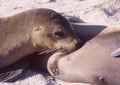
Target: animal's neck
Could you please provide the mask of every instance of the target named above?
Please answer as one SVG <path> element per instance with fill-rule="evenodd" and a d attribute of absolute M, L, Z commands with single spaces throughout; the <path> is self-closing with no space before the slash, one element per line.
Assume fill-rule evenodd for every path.
<path fill-rule="evenodd" d="M 120 40 L 119 35 L 120 37 L 120 28 L 108 28 L 104 30 L 97 36 L 96 37 L 96 38 L 100 38 L 101 37 L 102 39 L 106 38 L 104 39 L 108 38 L 117 39 L 117 41 Z"/>

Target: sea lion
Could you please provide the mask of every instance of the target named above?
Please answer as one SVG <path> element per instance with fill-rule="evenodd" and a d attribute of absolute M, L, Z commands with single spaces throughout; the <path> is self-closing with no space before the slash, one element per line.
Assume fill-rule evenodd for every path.
<path fill-rule="evenodd" d="M 99 34 L 87 42 L 86 43 L 83 47 L 67 55 L 62 54 L 64 53 L 57 52 L 52 55 L 48 60 L 47 67 L 50 74 L 56 78 L 57 78 L 64 81 L 73 82 L 81 82 L 93 84 L 100 85 L 120 85 L 120 80 L 119 82 L 120 76 L 119 77 L 120 71 L 120 67 L 119 69 L 120 63 L 120 59 L 118 58 L 111 57 L 111 52 L 112 52 L 118 48 L 120 47 L 120 37 L 119 39 L 120 33 L 120 28 L 107 28 L 103 30 L 99 33 Z"/>
<path fill-rule="evenodd" d="M 42 9 L 37 9 L 29 10 L 25 12 L 20 13 L 13 16 L 8 17 L 0 19 L 0 69 L 1 69 L 10 65 L 11 65 L 24 57 L 30 54 L 34 53 L 48 50 L 51 51 L 57 51 L 57 50 L 61 51 L 65 53 L 69 53 L 77 49 L 81 46 L 82 46 L 82 42 L 77 38 L 74 32 L 70 23 L 60 14 L 52 10 L 48 9 L 40 8 Z"/>

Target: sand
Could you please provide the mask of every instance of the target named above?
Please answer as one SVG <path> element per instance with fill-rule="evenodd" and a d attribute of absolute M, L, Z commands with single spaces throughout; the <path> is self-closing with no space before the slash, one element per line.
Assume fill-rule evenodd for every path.
<path fill-rule="evenodd" d="M 65 15 L 72 16 L 78 18 L 87 23 L 98 25 L 106 25 L 110 27 L 120 27 L 120 0 L 0 0 L 0 17 L 5 17 L 13 15 L 21 12 L 26 10 L 38 8 L 49 8 L 54 10 Z M 13 83 L 0 83 L 0 85 L 87 85 L 89 84 L 77 83 L 69 83 L 57 80 L 48 80 L 48 74 L 43 72 L 38 72 L 30 70 L 28 70 L 22 78 L 21 78 L 17 81 Z"/>

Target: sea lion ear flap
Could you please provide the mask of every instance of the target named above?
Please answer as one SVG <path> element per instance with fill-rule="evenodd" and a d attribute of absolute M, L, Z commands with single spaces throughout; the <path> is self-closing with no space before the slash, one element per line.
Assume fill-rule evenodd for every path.
<path fill-rule="evenodd" d="M 42 34 L 44 34 L 44 32 L 42 31 L 44 31 L 42 26 L 35 26 L 37 27 L 33 28 L 31 35 L 31 38 L 33 46 L 42 45 L 39 43 L 42 43 L 41 38 L 42 38 Z"/>
<path fill-rule="evenodd" d="M 120 57 L 120 48 L 119 48 L 115 50 L 111 53 L 111 56 L 116 57 Z"/>

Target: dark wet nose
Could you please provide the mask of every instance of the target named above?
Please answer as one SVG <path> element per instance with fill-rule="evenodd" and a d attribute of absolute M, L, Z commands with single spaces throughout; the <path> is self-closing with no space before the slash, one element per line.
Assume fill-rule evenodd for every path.
<path fill-rule="evenodd" d="M 76 49 L 78 49 L 82 47 L 84 43 L 79 39 L 78 40 L 76 45 Z"/>

